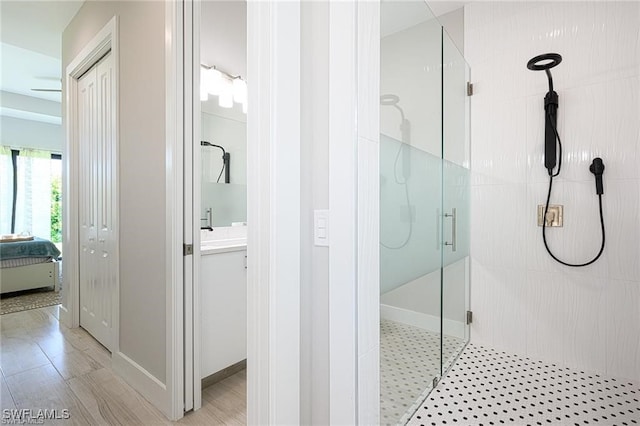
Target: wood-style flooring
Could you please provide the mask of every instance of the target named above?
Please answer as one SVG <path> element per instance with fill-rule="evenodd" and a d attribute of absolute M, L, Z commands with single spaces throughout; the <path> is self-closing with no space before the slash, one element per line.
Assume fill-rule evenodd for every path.
<path fill-rule="evenodd" d="M 47 307 L 0 316 L 0 410 L 11 409 L 44 409 L 69 410 L 69 419 L 47 420 L 46 424 L 102 425 L 171 424 L 161 413 L 111 370 L 110 353 L 82 328 L 70 329 L 58 322 L 58 306 Z M 178 423 L 197 425 L 246 425 L 246 372 L 244 370 L 202 391 L 202 409 L 187 414 Z"/>

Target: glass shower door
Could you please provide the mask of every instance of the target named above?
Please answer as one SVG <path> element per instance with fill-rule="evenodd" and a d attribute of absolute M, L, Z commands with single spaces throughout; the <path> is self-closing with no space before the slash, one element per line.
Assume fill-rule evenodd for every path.
<path fill-rule="evenodd" d="M 442 226 L 443 243 L 442 258 L 442 373 L 444 374 L 453 363 L 469 339 L 469 326 L 467 322 L 467 313 L 469 304 L 470 266 L 469 256 L 470 244 L 470 186 L 469 103 L 467 91 L 470 70 L 463 57 L 448 34 L 443 29 L 442 46 L 443 111 L 442 202 L 443 215 Z"/>
<path fill-rule="evenodd" d="M 442 161 L 441 26 L 423 1 L 400 2 L 383 0 L 381 4 L 380 149 L 380 360 L 380 424 L 404 424 L 431 389 L 434 381 L 441 373 L 441 268 L 442 252 L 441 239 Z"/>

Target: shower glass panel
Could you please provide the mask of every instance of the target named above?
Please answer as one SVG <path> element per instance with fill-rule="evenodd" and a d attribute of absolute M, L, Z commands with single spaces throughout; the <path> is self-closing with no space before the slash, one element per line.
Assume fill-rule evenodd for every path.
<path fill-rule="evenodd" d="M 381 3 L 380 160 L 380 255 L 381 311 L 380 350 L 381 424 L 401 424 L 406 422 L 430 390 L 435 379 L 441 376 L 442 357 L 441 352 L 442 250 L 441 240 L 442 218 L 442 117 L 441 26 L 423 1 L 385 1 Z"/>
<path fill-rule="evenodd" d="M 443 30 L 442 46 L 443 110 L 443 129 L 442 204 L 443 208 L 442 233 L 444 242 L 442 253 L 442 373 L 446 372 L 453 363 L 469 339 L 469 326 L 466 322 L 469 300 L 470 263 L 469 259 L 470 241 L 470 179 L 469 98 L 467 94 L 467 86 L 470 70 L 464 58 L 448 34 Z"/>
<path fill-rule="evenodd" d="M 462 55 L 424 2 L 382 0 L 381 4 L 380 141 L 380 358 L 381 424 L 405 424 L 420 406 L 435 384 L 453 363 L 469 339 L 469 327 L 466 323 L 469 299 L 470 161 L 467 84 L 470 71 Z"/>

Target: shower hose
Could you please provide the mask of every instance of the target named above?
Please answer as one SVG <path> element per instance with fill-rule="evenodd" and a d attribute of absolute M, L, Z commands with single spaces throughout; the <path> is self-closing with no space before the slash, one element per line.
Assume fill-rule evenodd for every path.
<path fill-rule="evenodd" d="M 549 169 L 549 184 L 548 191 L 544 213 L 542 231 L 543 240 L 546 250 L 553 259 L 562 264 L 571 267 L 583 267 L 592 264 L 600 258 L 604 250 L 605 244 L 605 228 L 602 205 L 602 194 L 598 194 L 599 200 L 599 210 L 601 229 L 602 240 L 600 249 L 596 256 L 591 260 L 585 263 L 575 264 L 569 263 L 562 260 L 555 256 L 549 247 L 546 237 L 546 219 L 550 202 L 553 183 L 553 178 L 559 175 L 562 164 L 562 143 L 557 131 L 555 120 L 551 120 L 552 125 L 559 147 L 559 154 L 558 169 L 555 174 Z"/>

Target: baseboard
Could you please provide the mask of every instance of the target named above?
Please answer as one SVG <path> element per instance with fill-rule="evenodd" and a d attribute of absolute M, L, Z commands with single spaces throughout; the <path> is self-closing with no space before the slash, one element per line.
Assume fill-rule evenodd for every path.
<path fill-rule="evenodd" d="M 146 370 L 121 352 L 115 352 L 112 357 L 112 367 L 117 374 L 138 392 L 153 405 L 161 411 L 167 418 L 171 418 L 169 411 L 170 407 L 168 391 L 165 384 L 161 382 Z"/>
<path fill-rule="evenodd" d="M 436 333 L 440 333 L 440 318 L 436 316 L 409 310 L 389 305 L 380 304 L 380 318 L 402 323 L 431 331 Z M 448 319 L 444 319 L 442 332 L 446 335 L 464 338 L 465 323 Z"/>
<path fill-rule="evenodd" d="M 247 364 L 246 359 L 245 359 L 204 378 L 201 380 L 201 384 L 202 390 L 229 377 L 245 369 Z"/>

